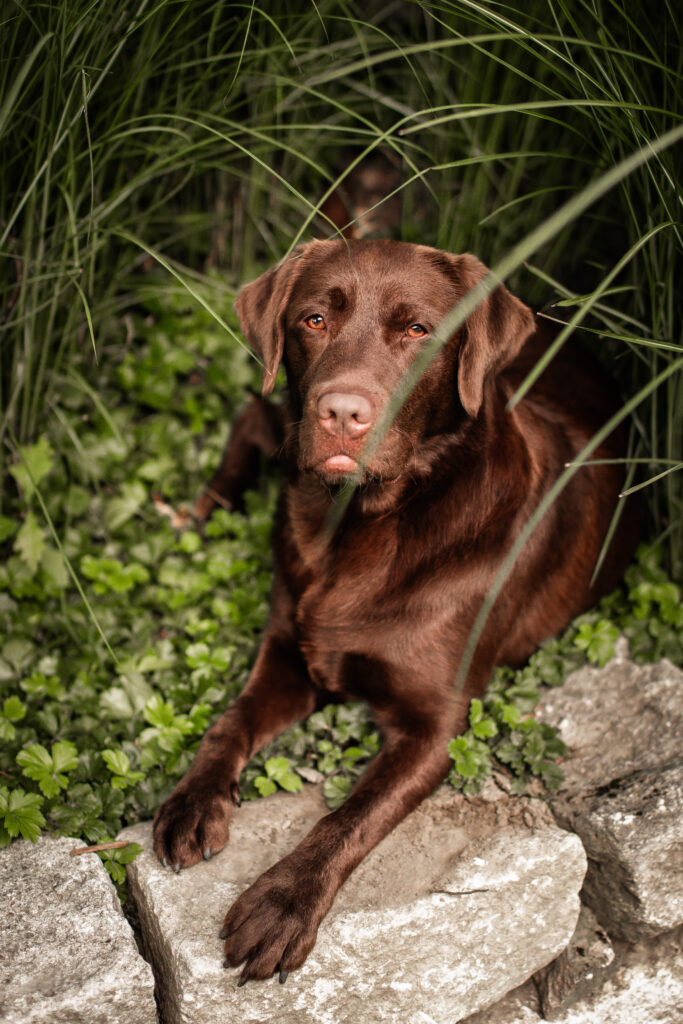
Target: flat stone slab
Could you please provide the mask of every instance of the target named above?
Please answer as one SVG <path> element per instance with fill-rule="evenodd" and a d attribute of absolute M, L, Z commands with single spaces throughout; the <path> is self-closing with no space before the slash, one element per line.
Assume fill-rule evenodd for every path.
<path fill-rule="evenodd" d="M 3 1024 L 157 1024 L 152 970 L 138 952 L 130 926 L 124 916 L 114 888 L 100 859 L 94 853 L 71 858 L 70 851 L 83 843 L 76 839 L 45 837 L 34 843 L 19 841 L 0 851 L 0 1019 Z"/>
<path fill-rule="evenodd" d="M 596 991 L 567 1008 L 542 1017 L 533 984 L 527 983 L 484 1011 L 467 1018 L 462 1024 L 535 1024 L 547 1020 L 555 1024 L 681 1024 L 683 1017 L 683 930 L 680 929 L 634 945 L 618 944 L 615 963 L 608 969 L 602 986 Z"/>
<path fill-rule="evenodd" d="M 317 944 L 303 967 L 280 986 L 275 978 L 237 988 L 238 971 L 222 969 L 222 944 L 218 936 L 227 907 L 261 872 L 294 847 L 326 809 L 318 787 L 307 787 L 300 795 L 279 794 L 244 805 L 232 820 L 230 844 L 216 857 L 177 874 L 161 867 L 151 849 L 151 824 L 126 829 L 122 836 L 140 843 L 145 850 L 127 870 L 157 979 L 166 1024 L 214 1024 L 218 1021 L 290 1024 L 356 1024 L 360 1021 L 391 1021 L 397 1024 L 451 1024 L 499 998 L 557 956 L 572 936 L 579 911 L 578 894 L 587 864 L 580 840 L 555 826 L 543 803 L 509 798 L 491 784 L 481 798 L 466 797 L 444 788 L 404 820 L 365 860 L 346 883 L 319 931 Z"/>

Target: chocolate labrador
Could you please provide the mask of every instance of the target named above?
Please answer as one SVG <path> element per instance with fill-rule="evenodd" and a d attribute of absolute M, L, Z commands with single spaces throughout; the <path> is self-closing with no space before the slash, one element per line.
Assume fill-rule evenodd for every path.
<path fill-rule="evenodd" d="M 564 349 L 521 402 L 508 412 L 508 399 L 548 345 L 548 337 L 530 309 L 499 284 L 440 349 L 376 449 L 363 455 L 371 429 L 421 346 L 445 315 L 487 272 L 476 258 L 397 241 L 312 242 L 241 290 L 235 303 L 245 335 L 264 364 L 263 393 L 270 393 L 282 361 L 290 388 L 284 418 L 261 399 L 254 399 L 236 425 L 221 467 L 199 505 L 205 516 L 216 499 L 234 503 L 257 471 L 259 452 L 281 449 L 287 478 L 274 531 L 275 569 L 269 622 L 247 687 L 205 736 L 191 768 L 155 816 L 154 839 L 157 855 L 178 871 L 220 850 L 226 844 L 242 769 L 256 750 L 328 699 L 364 700 L 383 735 L 383 746 L 342 807 L 322 818 L 295 850 L 256 879 L 227 912 L 223 929 L 226 965 L 243 965 L 240 983 L 301 967 L 339 887 L 368 852 L 443 780 L 449 769 L 448 740 L 467 728 L 469 700 L 482 694 L 495 665 L 523 663 L 543 639 L 557 632 L 617 582 L 632 548 L 634 527 L 623 517 L 596 582 L 590 582 L 620 491 L 623 472 L 615 464 L 587 466 L 576 474 L 540 522 L 512 569 L 486 621 L 462 687 L 455 684 L 469 632 L 507 552 L 549 488 L 610 414 L 609 383 L 585 354 Z M 335 533 L 326 532 L 333 497 L 350 477 L 360 481 Z M 614 436 L 595 451 L 593 459 L 621 458 L 621 440 Z"/>

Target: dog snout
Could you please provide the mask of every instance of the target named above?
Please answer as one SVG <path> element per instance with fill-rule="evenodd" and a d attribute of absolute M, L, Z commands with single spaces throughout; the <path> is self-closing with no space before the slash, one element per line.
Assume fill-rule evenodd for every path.
<path fill-rule="evenodd" d="M 321 426 L 328 433 L 334 436 L 346 436 L 353 439 L 359 438 L 369 430 L 375 418 L 374 406 L 371 400 L 362 394 L 338 391 L 330 391 L 325 393 L 318 399 L 316 412 Z"/>

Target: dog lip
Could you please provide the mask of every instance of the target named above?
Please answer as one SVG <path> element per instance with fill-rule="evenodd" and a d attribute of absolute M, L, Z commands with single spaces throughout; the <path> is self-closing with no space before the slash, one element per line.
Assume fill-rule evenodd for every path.
<path fill-rule="evenodd" d="M 358 469 L 359 465 L 356 459 L 342 452 L 330 456 L 326 458 L 322 466 L 323 472 L 333 472 L 346 473 L 353 472 Z"/>

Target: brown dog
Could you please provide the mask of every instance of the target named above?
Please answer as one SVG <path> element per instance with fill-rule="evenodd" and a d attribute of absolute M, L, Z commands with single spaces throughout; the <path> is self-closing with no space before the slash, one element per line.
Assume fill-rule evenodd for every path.
<path fill-rule="evenodd" d="M 471 255 L 452 256 L 427 247 L 388 241 L 312 242 L 240 292 L 236 305 L 246 336 L 264 363 L 264 393 L 271 391 L 282 359 L 290 385 L 283 446 L 287 478 L 274 536 L 276 565 L 270 619 L 246 690 L 207 733 L 190 770 L 157 814 L 154 832 L 157 855 L 178 870 L 211 855 L 225 844 L 241 771 L 254 752 L 330 695 L 367 701 L 383 736 L 383 747 L 341 808 L 322 818 L 300 845 L 256 880 L 227 912 L 223 932 L 227 964 L 244 964 L 241 980 L 285 974 L 303 963 L 338 889 L 361 859 L 441 782 L 449 770 L 448 740 L 467 727 L 469 701 L 482 693 L 496 664 L 523 662 L 537 646 L 616 583 L 631 549 L 633 528 L 619 529 L 595 587 L 589 582 L 619 494 L 622 472 L 612 464 L 578 471 L 531 536 L 492 608 L 460 692 L 454 684 L 471 627 L 505 555 L 550 486 L 610 414 L 609 386 L 594 363 L 563 352 L 511 413 L 506 401 L 548 344 L 530 309 L 499 285 L 435 357 L 375 452 L 365 462 L 363 452 L 370 429 L 428 334 L 486 272 Z M 278 415 L 256 398 L 237 425 L 201 510 L 206 515 L 216 497 L 233 503 L 256 471 L 258 452 L 278 448 Z M 362 481 L 331 540 L 325 534 L 333 493 L 356 470 Z M 614 437 L 595 451 L 596 460 L 623 455 Z"/>

